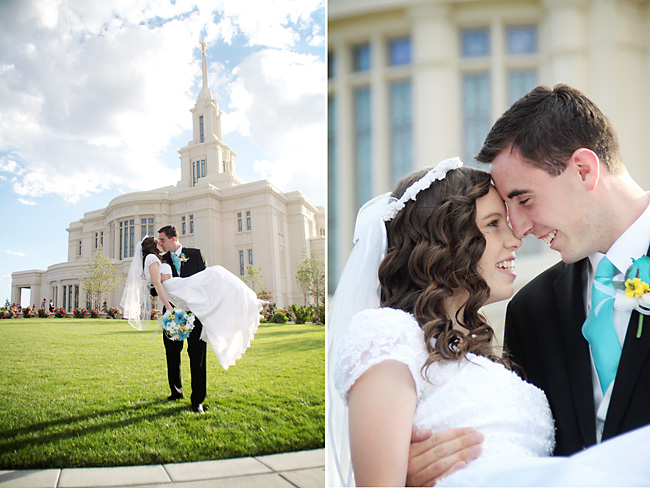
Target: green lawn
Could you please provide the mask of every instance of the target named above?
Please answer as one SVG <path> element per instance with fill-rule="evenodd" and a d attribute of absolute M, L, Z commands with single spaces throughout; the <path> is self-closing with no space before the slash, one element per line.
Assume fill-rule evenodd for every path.
<path fill-rule="evenodd" d="M 190 410 L 190 386 L 189 359 L 184 348 L 182 359 L 185 400 L 163 403 L 168 393 L 164 347 L 159 333 L 150 341 L 154 327 L 148 332 L 138 332 L 122 320 L 98 319 L 31 319 L 0 320 L 0 374 L 2 378 L 2 393 L 0 397 L 0 469 L 133 465 L 184 462 L 259 455 L 324 447 L 324 327 L 317 325 L 262 325 L 245 356 L 225 372 L 208 346 L 206 415 L 200 416 Z"/>

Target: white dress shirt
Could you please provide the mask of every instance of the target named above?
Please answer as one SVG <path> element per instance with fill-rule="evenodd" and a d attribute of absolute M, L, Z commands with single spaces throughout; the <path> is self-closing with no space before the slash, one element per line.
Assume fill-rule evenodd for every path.
<path fill-rule="evenodd" d="M 632 264 L 632 258 L 636 259 L 646 254 L 650 245 L 650 204 L 631 226 L 615 241 L 606 254 L 596 253 L 589 256 L 590 266 L 587 270 L 588 275 L 585 293 L 585 312 L 588 317 L 591 306 L 591 292 L 595 271 L 601 259 L 605 256 L 616 266 L 618 273 L 615 278 L 623 278 L 623 274 Z M 591 355 L 592 378 L 596 416 L 596 430 L 597 442 L 601 441 L 605 421 L 615 381 L 611 383 L 604 396 L 603 395 L 593 359 Z M 629 321 L 632 314 L 632 310 L 620 310 L 615 308 L 613 314 L 613 322 L 618 339 L 622 348 L 624 343 Z"/>

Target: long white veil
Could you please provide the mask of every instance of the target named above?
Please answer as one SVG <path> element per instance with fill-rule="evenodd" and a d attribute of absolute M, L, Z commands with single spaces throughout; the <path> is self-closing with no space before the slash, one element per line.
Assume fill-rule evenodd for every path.
<path fill-rule="evenodd" d="M 142 240 L 136 244 L 135 251 L 130 267 L 120 305 L 123 309 L 124 317 L 128 319 L 128 323 L 136 329 L 142 331 L 147 329 L 151 314 L 151 299 L 149 287 L 145 278 L 143 270 L 142 247 Z"/>
<path fill-rule="evenodd" d="M 330 305 L 327 320 L 327 395 L 326 486 L 354 486 L 354 476 L 351 463 L 348 434 L 348 417 L 347 408 L 334 386 L 333 371 L 335 356 L 335 350 L 351 317 L 362 310 L 379 307 L 380 299 L 380 287 L 378 275 L 378 267 L 385 256 L 387 243 L 386 230 L 383 218 L 390 201 L 396 200 L 390 197 L 390 193 L 386 193 L 368 202 L 359 210 L 355 226 L 354 245 L 342 274 L 336 291 Z"/>

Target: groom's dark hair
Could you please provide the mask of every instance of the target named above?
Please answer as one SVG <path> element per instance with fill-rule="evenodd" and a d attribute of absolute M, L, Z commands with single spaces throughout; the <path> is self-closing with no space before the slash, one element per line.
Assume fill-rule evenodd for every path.
<path fill-rule="evenodd" d="M 166 237 L 170 239 L 174 237 L 178 238 L 179 236 L 177 229 L 172 225 L 167 225 L 158 230 L 158 233 L 165 233 Z"/>
<path fill-rule="evenodd" d="M 574 151 L 581 148 L 591 149 L 610 173 L 617 174 L 624 170 L 620 156 L 618 138 L 609 120 L 591 100 L 578 90 L 564 84 L 558 84 L 552 90 L 545 86 L 538 86 L 514 103 L 495 123 L 489 132 L 479 153 L 475 158 L 479 162 L 490 163 L 505 149 L 510 148 L 511 153 L 517 149 L 526 162 L 554 176 L 561 174 L 565 171 L 567 163 Z"/>

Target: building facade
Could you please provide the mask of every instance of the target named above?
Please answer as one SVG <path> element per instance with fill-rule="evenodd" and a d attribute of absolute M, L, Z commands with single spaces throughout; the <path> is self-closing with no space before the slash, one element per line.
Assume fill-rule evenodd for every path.
<path fill-rule="evenodd" d="M 68 311 L 89 305 L 84 288 L 84 266 L 101 251 L 109 258 L 124 282 L 133 256 L 136 243 L 146 235 L 157 235 L 158 229 L 172 223 L 178 230 L 183 246 L 200 248 L 208 265 L 221 265 L 238 276 L 245 278 L 247 266 L 261 267 L 266 290 L 271 293 L 271 300 L 281 306 L 303 302 L 303 295 L 296 281 L 296 268 L 303 256 L 319 255 L 325 261 L 325 209 L 315 205 L 299 191 L 284 193 L 265 180 L 247 183 L 236 175 L 236 154 L 221 138 L 221 112 L 208 86 L 205 52 L 203 58 L 203 85 L 192 112 L 193 124 L 193 139 L 180 150 L 181 180 L 174 186 L 122 195 L 113 199 L 106 208 L 84 213 L 83 219 L 69 224 L 68 262 L 52 265 L 46 270 L 31 270 L 12 273 L 12 302 L 20 304 L 21 290 L 28 287 L 31 291 L 32 303 L 38 305 L 43 297 Z M 118 307 L 122 292 L 121 286 L 104 299 L 109 307 Z"/>
<path fill-rule="evenodd" d="M 649 0 L 330 0 L 328 4 L 329 98 L 328 144 L 329 150 L 328 241 L 329 293 L 333 292 L 352 245 L 353 222 L 361 205 L 372 197 L 390 190 L 395 181 L 404 175 L 452 156 L 460 156 L 466 164 L 471 164 L 492 124 L 513 102 L 538 84 L 567 83 L 581 90 L 596 103 L 611 120 L 618 133 L 624 163 L 635 180 L 650 190 L 650 167 L 644 160 L 650 149 L 650 5 Z M 522 285 L 560 257 L 533 238 L 527 238 L 517 257 L 518 286 Z M 493 323 L 501 320 L 505 304 L 495 304 Z"/>

